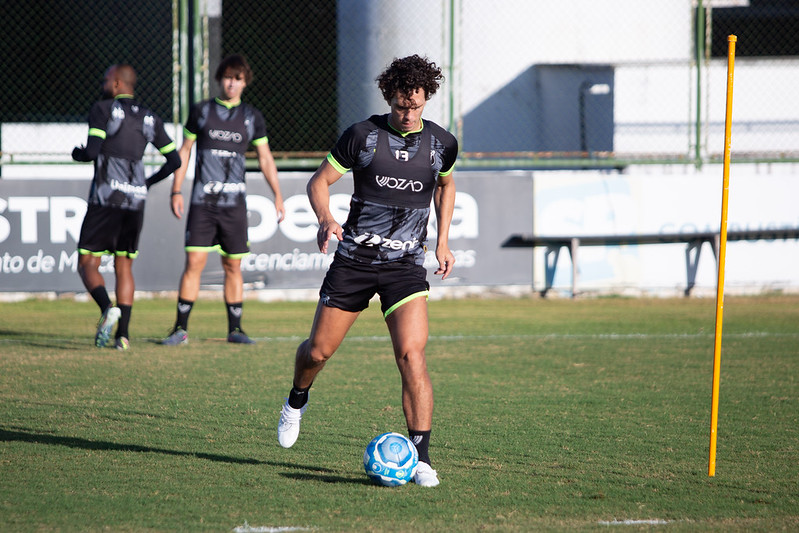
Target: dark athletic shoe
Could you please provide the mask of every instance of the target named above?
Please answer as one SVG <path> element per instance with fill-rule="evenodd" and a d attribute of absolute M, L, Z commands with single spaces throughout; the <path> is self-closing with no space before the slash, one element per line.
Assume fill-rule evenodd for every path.
<path fill-rule="evenodd" d="M 188 335 L 186 331 L 181 328 L 177 328 L 171 334 L 160 342 L 164 345 L 175 346 L 189 343 L 188 342 Z"/>
<path fill-rule="evenodd" d="M 236 329 L 228 334 L 227 340 L 229 343 L 248 344 L 255 344 L 255 341 L 250 338 L 240 329 Z"/>

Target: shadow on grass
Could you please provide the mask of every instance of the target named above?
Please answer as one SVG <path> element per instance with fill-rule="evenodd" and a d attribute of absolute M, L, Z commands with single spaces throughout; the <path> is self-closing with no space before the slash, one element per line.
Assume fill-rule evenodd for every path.
<path fill-rule="evenodd" d="M 258 465 L 267 465 L 295 469 L 302 469 L 317 472 L 332 473 L 336 471 L 316 466 L 300 465 L 293 463 L 265 461 L 249 458 L 243 458 L 198 452 L 189 452 L 131 444 L 125 444 L 103 441 L 96 441 L 75 437 L 67 437 L 23 431 L 0 428 L 0 442 L 24 442 L 36 444 L 54 445 L 87 450 L 159 453 L 166 455 L 192 457 L 211 461 L 235 464 Z M 303 478 L 302 474 L 296 477 Z"/>
<path fill-rule="evenodd" d="M 39 331 L 22 331 L 0 330 L 0 345 L 5 342 L 33 347 L 70 350 L 82 350 L 88 347 L 94 348 L 93 339 L 88 341 L 84 338 L 71 338 L 58 334 L 47 333 Z"/>
<path fill-rule="evenodd" d="M 359 485 L 375 485 L 375 483 L 365 476 L 366 475 L 356 478 L 337 475 L 311 474 L 293 473 L 281 473 L 283 477 L 300 481 L 315 481 L 327 483 L 347 483 Z"/>

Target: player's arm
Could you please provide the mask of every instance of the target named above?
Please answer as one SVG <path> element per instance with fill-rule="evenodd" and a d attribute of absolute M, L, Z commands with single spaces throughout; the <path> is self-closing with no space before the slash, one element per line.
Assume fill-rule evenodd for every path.
<path fill-rule="evenodd" d="M 72 159 L 79 162 L 87 162 L 95 160 L 99 154 L 104 137 L 95 136 L 90 134 L 87 139 L 87 142 L 85 146 L 75 147 L 72 152 Z"/>
<path fill-rule="evenodd" d="M 317 236 L 317 242 L 321 253 L 327 253 L 329 240 L 335 235 L 339 240 L 343 240 L 343 229 L 336 221 L 331 213 L 329 204 L 330 198 L 330 187 L 347 171 L 339 167 L 329 155 L 312 176 L 307 185 L 306 190 L 312 208 L 319 222 L 319 228 Z"/>
<path fill-rule="evenodd" d="M 81 162 L 87 162 L 95 160 L 99 154 L 103 142 L 106 137 L 105 125 L 108 119 L 101 104 L 97 103 L 92 106 L 89 115 L 89 130 L 86 145 L 73 148 L 72 155 L 73 160 Z"/>
<path fill-rule="evenodd" d="M 272 191 L 274 196 L 274 202 L 278 218 L 278 222 L 282 222 L 285 216 L 285 209 L 278 178 L 278 171 L 266 137 L 264 137 L 253 142 L 258 157 L 259 167 Z"/>
<path fill-rule="evenodd" d="M 170 193 L 171 199 L 170 203 L 172 212 L 178 219 L 182 218 L 184 211 L 184 203 L 181 191 L 182 185 L 185 178 L 190 160 L 191 150 L 197 135 L 188 135 L 189 131 L 184 131 L 184 140 L 178 153 L 180 158 L 180 165 L 174 172 L 174 176 Z"/>
<path fill-rule="evenodd" d="M 455 198 L 456 192 L 452 169 L 447 173 L 439 175 L 434 193 L 433 199 L 437 222 L 437 242 L 435 254 L 439 264 L 439 267 L 434 274 L 442 274 L 442 280 L 447 278 L 453 269 L 455 258 L 449 248 L 448 241 L 448 234 L 454 211 Z"/>
<path fill-rule="evenodd" d="M 152 175 L 146 181 L 147 189 L 166 178 L 181 166 L 181 160 L 175 144 L 166 132 L 159 116 L 157 119 L 157 133 L 153 143 L 167 160 L 158 171 Z"/>
<path fill-rule="evenodd" d="M 166 161 L 159 170 L 146 180 L 146 185 L 148 189 L 157 183 L 163 180 L 171 174 L 181 166 L 181 160 L 178 152 L 172 143 L 171 147 L 171 151 L 162 152 L 166 159 Z"/>

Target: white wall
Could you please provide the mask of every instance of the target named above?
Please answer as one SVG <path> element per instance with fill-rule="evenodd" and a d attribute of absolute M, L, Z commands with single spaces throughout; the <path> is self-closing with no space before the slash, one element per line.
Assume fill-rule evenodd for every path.
<path fill-rule="evenodd" d="M 18 164 L 6 164 L 11 162 L 11 155 L 3 156 L 2 178 L 8 179 L 22 178 L 27 179 L 72 179 L 79 178 L 92 179 L 94 166 L 90 163 L 77 163 L 72 161 L 71 154 L 74 147 L 87 144 L 88 123 L 67 123 L 47 124 L 25 123 L 1 123 L 0 128 L 1 151 L 9 154 L 13 154 L 13 162 Z M 149 143 L 145 152 L 145 162 L 160 166 L 164 161 L 163 156 Z M 173 124 L 165 124 L 165 129 L 172 139 L 176 141 L 178 148 L 182 140 L 182 128 L 178 128 Z M 178 129 L 181 134 L 180 138 L 175 135 Z M 44 161 L 50 164 L 33 164 Z"/>
<path fill-rule="evenodd" d="M 632 168 L 623 174 L 592 172 L 539 172 L 534 175 L 534 233 L 543 236 L 569 236 L 717 232 L 720 228 L 723 175 L 720 165 L 708 165 L 699 172 L 689 167 Z M 644 245 L 581 247 L 577 263 L 579 270 L 579 289 L 598 292 L 631 289 L 652 293 L 667 292 L 679 294 L 686 286 L 685 244 Z M 799 215 L 795 203 L 799 190 L 796 168 L 791 165 L 735 165 L 730 171 L 727 231 L 790 228 L 799 228 Z M 739 292 L 757 292 L 765 290 L 799 291 L 799 239 L 782 241 L 728 241 L 726 258 L 726 287 Z M 717 272 L 711 248 L 706 244 L 700 255 L 696 291 L 715 292 Z M 554 284 L 560 290 L 571 290 L 571 263 L 565 250 L 559 258 Z M 536 249 L 534 276 L 538 291 L 544 288 L 544 249 Z"/>
<path fill-rule="evenodd" d="M 479 0 L 462 0 L 459 48 L 459 94 L 462 98 L 462 112 L 467 113 L 530 66 L 536 64 L 587 63 L 613 64 L 649 61 L 691 61 L 691 0 L 670 0 L 666 2 L 646 2 L 638 0 L 559 0 L 555 2 L 520 0 L 497 0 L 489 3 Z"/>

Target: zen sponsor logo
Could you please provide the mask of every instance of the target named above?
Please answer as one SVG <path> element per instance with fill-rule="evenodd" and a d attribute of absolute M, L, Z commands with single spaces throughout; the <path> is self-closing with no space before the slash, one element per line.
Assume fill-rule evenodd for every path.
<path fill-rule="evenodd" d="M 210 129 L 208 132 L 209 137 L 214 140 L 238 143 L 242 143 L 243 137 L 239 132 L 223 130 Z"/>
<path fill-rule="evenodd" d="M 375 179 L 378 186 L 402 191 L 407 190 L 414 192 L 421 192 L 423 189 L 423 182 L 416 180 L 411 180 L 403 178 L 398 178 L 387 176 L 376 175 Z"/>
<path fill-rule="evenodd" d="M 203 185 L 203 192 L 207 195 L 218 195 L 223 193 L 228 194 L 235 194 L 237 193 L 242 194 L 246 192 L 246 183 L 227 183 L 216 181 L 212 181 Z"/>
<path fill-rule="evenodd" d="M 373 233 L 365 233 L 354 238 L 354 242 L 360 245 L 370 247 L 378 246 L 392 249 L 393 250 L 400 250 L 409 251 L 414 249 L 419 246 L 419 241 L 415 238 L 411 240 L 405 241 L 387 238 Z"/>

